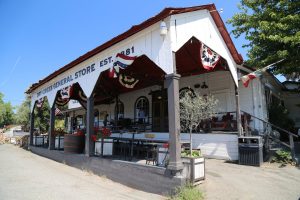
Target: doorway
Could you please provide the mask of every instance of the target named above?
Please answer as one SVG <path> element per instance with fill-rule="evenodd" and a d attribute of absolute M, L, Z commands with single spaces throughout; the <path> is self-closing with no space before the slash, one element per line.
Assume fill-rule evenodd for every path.
<path fill-rule="evenodd" d="M 152 93 L 152 131 L 159 132 L 167 132 L 169 131 L 168 124 L 168 107 L 167 90 L 166 89 L 162 90 L 156 91 Z"/>

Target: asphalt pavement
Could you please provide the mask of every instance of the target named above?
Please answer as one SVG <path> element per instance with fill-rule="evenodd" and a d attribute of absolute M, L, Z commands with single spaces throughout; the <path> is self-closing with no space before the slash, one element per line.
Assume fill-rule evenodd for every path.
<path fill-rule="evenodd" d="M 110 199 L 135 200 L 143 199 L 148 200 L 165 199 L 165 197 L 158 195 L 137 190 L 112 181 L 104 177 L 100 177 L 89 172 L 80 170 L 36 155 L 11 144 L 0 145 L 0 200 L 59 200 L 63 199 L 78 200 Z"/>

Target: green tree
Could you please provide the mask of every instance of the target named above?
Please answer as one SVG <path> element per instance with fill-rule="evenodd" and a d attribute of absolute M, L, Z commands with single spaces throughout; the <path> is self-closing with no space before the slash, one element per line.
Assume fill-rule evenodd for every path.
<path fill-rule="evenodd" d="M 12 124 L 14 120 L 14 116 L 13 107 L 10 102 L 4 102 L 3 99 L 4 95 L 0 92 L 0 127 L 3 127 L 4 125 L 8 125 Z"/>
<path fill-rule="evenodd" d="M 49 128 L 50 118 L 50 109 L 49 104 L 47 100 L 48 99 L 45 99 L 43 104 L 41 108 L 37 108 L 35 105 L 34 114 L 34 127 L 39 129 L 41 133 L 43 133 L 48 132 Z"/>
<path fill-rule="evenodd" d="M 25 100 L 23 101 L 21 105 L 17 107 L 16 116 L 15 114 L 15 119 L 16 123 L 23 126 L 25 130 L 27 130 L 28 132 L 30 125 L 30 117 L 29 119 L 30 109 L 29 107 L 30 103 L 30 96 L 27 95 Z"/>
<path fill-rule="evenodd" d="M 232 24 L 234 28 L 233 33 L 236 37 L 245 36 L 249 43 L 243 46 L 249 48 L 248 54 L 249 60 L 245 61 L 248 65 L 260 68 L 268 65 L 282 59 L 286 59 L 284 61 L 276 65 L 273 69 L 275 74 L 282 74 L 289 78 L 295 79 L 300 77 L 300 0 L 241 0 L 241 4 L 239 5 L 240 13 L 235 14 L 232 18 L 228 20 L 228 23 Z"/>

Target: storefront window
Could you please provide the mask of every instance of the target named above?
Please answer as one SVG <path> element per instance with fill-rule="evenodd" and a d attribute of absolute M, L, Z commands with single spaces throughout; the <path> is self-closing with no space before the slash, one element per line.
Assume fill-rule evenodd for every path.
<path fill-rule="evenodd" d="M 148 122 L 149 110 L 149 102 L 147 98 L 145 97 L 139 97 L 136 102 L 135 105 L 135 118 L 136 120 L 134 121 L 137 121 L 141 123 L 143 123 Z"/>
<path fill-rule="evenodd" d="M 118 120 L 124 118 L 124 106 L 123 102 L 119 101 L 118 102 L 115 107 L 115 116 L 116 120 Z"/>

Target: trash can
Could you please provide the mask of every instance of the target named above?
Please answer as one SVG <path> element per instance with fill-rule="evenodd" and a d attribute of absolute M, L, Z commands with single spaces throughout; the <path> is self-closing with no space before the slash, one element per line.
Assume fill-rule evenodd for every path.
<path fill-rule="evenodd" d="M 239 137 L 238 139 L 239 159 L 239 164 L 243 165 L 260 166 L 263 162 L 263 144 L 262 139 L 263 138 L 255 136 L 257 137 L 249 136 L 251 137 Z"/>

